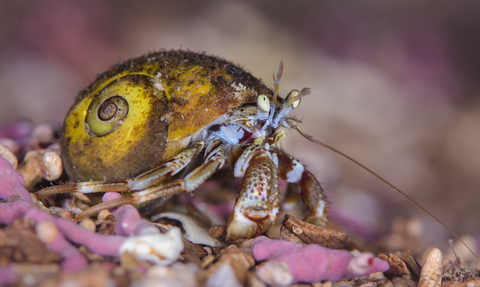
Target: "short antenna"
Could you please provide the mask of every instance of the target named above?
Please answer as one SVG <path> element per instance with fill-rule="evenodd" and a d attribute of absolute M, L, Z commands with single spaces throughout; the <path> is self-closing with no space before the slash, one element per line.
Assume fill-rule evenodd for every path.
<path fill-rule="evenodd" d="M 278 93 L 280 81 L 282 77 L 283 71 L 283 59 L 278 66 L 276 77 L 275 74 L 273 75 L 274 85 L 274 94 L 273 103 L 276 104 L 276 100 L 278 96 Z"/>

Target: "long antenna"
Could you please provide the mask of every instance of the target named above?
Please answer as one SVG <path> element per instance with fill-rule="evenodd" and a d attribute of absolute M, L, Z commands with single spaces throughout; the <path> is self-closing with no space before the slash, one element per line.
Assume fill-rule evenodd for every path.
<path fill-rule="evenodd" d="M 340 151 L 322 142 L 315 139 L 311 136 L 303 132 L 297 123 L 292 119 L 287 119 L 289 125 L 294 126 L 296 129 L 303 137 L 312 142 L 328 149 L 342 156 L 356 164 L 373 175 L 398 192 L 409 200 L 417 206 L 427 214 L 434 219 L 445 228 L 466 247 L 478 260 L 479 258 L 465 242 L 455 233 L 447 226 L 430 212 L 416 201 L 408 195 L 392 184 L 356 160 Z"/>

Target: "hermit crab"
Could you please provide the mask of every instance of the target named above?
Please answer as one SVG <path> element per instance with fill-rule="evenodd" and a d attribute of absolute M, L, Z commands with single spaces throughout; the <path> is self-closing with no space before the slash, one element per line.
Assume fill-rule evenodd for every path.
<path fill-rule="evenodd" d="M 322 226 L 326 224 L 328 203 L 319 182 L 305 167 L 302 163 L 284 151 L 280 146 L 280 142 L 285 136 L 284 128 L 294 128 L 307 137 L 298 126 L 299 121 L 289 116 L 290 112 L 298 107 L 302 98 L 310 93 L 309 89 L 293 90 L 284 99 L 278 96 L 279 83 L 283 68 L 282 62 L 274 79 L 274 90 L 267 88 L 262 82 L 240 67 L 219 58 L 181 50 L 155 52 L 120 63 L 98 77 L 94 83 L 80 93 L 65 120 L 60 146 L 65 170 L 74 183 L 48 187 L 36 193 L 39 199 L 53 194 L 70 192 L 91 193 L 116 191 L 126 193 L 124 197 L 98 204 L 78 215 L 78 220 L 103 210 L 126 204 L 140 204 L 160 200 L 183 191 L 192 192 L 225 164 L 229 165 L 235 177 L 242 178 L 234 208 L 228 220 L 226 239 L 247 239 L 260 235 L 271 227 L 279 210 L 279 178 L 299 187 L 303 202 L 309 211 L 305 221 Z M 178 178 L 173 177 L 192 163 L 199 153 L 203 153 L 203 161 L 185 176 Z"/>
<path fill-rule="evenodd" d="M 294 129 L 308 140 L 331 150 L 350 160 L 376 177 L 417 205 L 447 229 L 466 246 L 464 242 L 444 224 L 405 193 L 351 157 L 313 138 L 301 130 L 298 120 L 288 114 L 298 107 L 302 98 L 310 93 L 309 89 L 293 90 L 283 98 L 277 95 L 283 70 L 282 62 L 274 78 L 274 90 L 269 89 L 259 80 L 243 69 L 223 59 L 194 52 L 178 50 L 156 52 L 128 60 L 99 75 L 94 83 L 80 93 L 65 120 L 60 145 L 64 168 L 74 183 L 52 186 L 35 193 L 39 199 L 55 194 L 79 192 L 83 193 L 122 192 L 123 197 L 95 205 L 80 213 L 76 219 L 80 220 L 103 210 L 131 203 L 138 207 L 154 205 L 171 196 L 185 191 L 191 193 L 227 163 L 235 177 L 242 178 L 226 230 L 226 242 L 232 242 L 255 237 L 267 231 L 274 224 L 279 208 L 279 178 L 288 182 L 292 190 L 299 190 L 304 204 L 308 210 L 305 221 L 321 226 L 327 222 L 328 202 L 317 179 L 302 163 L 282 149 L 280 143 L 286 134 L 284 129 Z M 195 161 L 203 152 L 203 160 L 199 165 Z"/>

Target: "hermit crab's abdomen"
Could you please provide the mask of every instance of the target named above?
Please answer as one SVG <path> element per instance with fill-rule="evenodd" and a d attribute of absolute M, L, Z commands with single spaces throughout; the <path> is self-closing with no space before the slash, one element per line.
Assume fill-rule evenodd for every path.
<path fill-rule="evenodd" d="M 71 179 L 78 181 L 121 179 L 136 176 L 157 166 L 183 150 L 189 144 L 191 136 L 213 121 L 241 104 L 254 103 L 259 94 L 272 95 L 271 91 L 246 71 L 230 63 L 218 58 L 186 51 L 171 51 L 154 53 L 131 59 L 98 76 L 97 80 L 88 88 L 82 91 L 66 117 L 61 144 L 63 162 L 66 170 Z"/>

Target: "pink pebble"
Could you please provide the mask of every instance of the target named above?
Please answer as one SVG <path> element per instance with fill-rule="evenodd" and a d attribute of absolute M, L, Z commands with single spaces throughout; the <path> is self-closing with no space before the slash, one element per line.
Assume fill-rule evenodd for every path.
<path fill-rule="evenodd" d="M 103 195 L 102 200 L 104 202 L 106 202 L 117 199 L 122 197 L 122 195 L 120 193 L 116 192 L 107 192 Z"/>
<path fill-rule="evenodd" d="M 0 266 L 0 287 L 6 286 L 10 286 L 14 284 L 17 280 L 18 275 L 17 274 L 17 273 L 8 266 Z"/>

